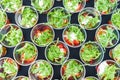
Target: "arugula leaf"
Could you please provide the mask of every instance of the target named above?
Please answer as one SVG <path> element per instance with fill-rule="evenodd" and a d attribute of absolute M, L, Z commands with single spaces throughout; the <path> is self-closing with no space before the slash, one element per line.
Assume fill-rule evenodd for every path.
<path fill-rule="evenodd" d="M 52 67 L 51 66 L 48 62 L 44 61 L 40 60 L 42 61 L 39 61 L 32 65 L 31 69 L 30 70 L 32 74 L 38 74 L 44 78 L 49 76 L 52 75 L 53 71 L 52 73 Z"/>
<path fill-rule="evenodd" d="M 112 22 L 115 26 L 116 27 L 119 29 L 120 29 L 120 16 L 119 18 L 120 13 L 120 9 L 117 9 L 119 10 L 115 10 L 117 11 L 113 13 L 111 19 Z"/>
<path fill-rule="evenodd" d="M 1 0 L 0 3 L 1 4 L 3 9 L 6 11 L 10 12 L 14 12 L 18 10 L 22 5 L 22 0 Z"/>
<path fill-rule="evenodd" d="M 36 12 L 35 11 L 35 10 L 30 7 L 24 7 L 21 9 L 23 9 L 21 14 L 22 16 L 20 23 L 21 26 L 23 27 L 27 27 L 28 28 L 32 27 L 36 24 L 37 20 L 38 17 Z"/>
<path fill-rule="evenodd" d="M 0 8 L 0 29 L 4 27 L 3 26 L 6 24 L 7 18 L 7 17 L 6 13 L 2 10 Z"/>
<path fill-rule="evenodd" d="M 71 15 L 65 11 L 65 9 L 61 7 L 60 8 L 58 7 L 54 8 L 48 13 L 48 23 L 53 26 L 53 27 L 58 29 L 66 27 L 69 23 L 70 21 L 70 17 Z"/>
<path fill-rule="evenodd" d="M 64 75 L 62 76 L 63 80 L 65 80 L 69 78 L 71 76 L 73 76 L 75 80 L 79 79 L 76 77 L 77 72 L 78 73 L 80 73 L 81 74 L 79 78 L 82 76 L 81 72 L 82 74 L 84 69 L 83 66 L 81 64 L 74 60 L 71 60 L 67 62 L 62 66 L 65 66 L 66 64 L 66 69 Z"/>
<path fill-rule="evenodd" d="M 36 44 L 37 43 L 39 45 L 44 46 L 50 43 L 53 39 L 53 34 L 52 30 L 47 30 L 42 32 L 41 32 L 39 36 L 34 36 L 34 40 Z"/>
<path fill-rule="evenodd" d="M 81 50 L 80 53 L 81 57 L 86 63 L 87 61 L 88 65 L 91 60 L 95 60 L 99 58 L 101 54 L 101 53 L 98 46 L 93 43 L 86 43 L 86 45 L 85 43 L 81 49 L 82 51 L 83 49 L 83 53 Z"/>
<path fill-rule="evenodd" d="M 53 6 L 54 0 L 32 0 L 32 4 L 31 2 L 32 6 L 33 6 L 41 13 L 42 13 L 48 10 Z"/>
<path fill-rule="evenodd" d="M 114 0 L 112 3 L 111 0 L 96 0 L 95 3 L 95 8 L 102 13 L 107 14 L 111 13 L 114 9 L 115 11 L 115 9 L 117 5 L 117 0 Z"/>
<path fill-rule="evenodd" d="M 23 60 L 27 60 L 31 58 L 32 58 L 37 55 L 36 50 L 36 49 L 33 44 L 26 42 L 23 47 L 16 49 L 15 54 L 20 54 L 22 56 L 23 53 L 24 55 L 23 59 L 24 58 Z"/>

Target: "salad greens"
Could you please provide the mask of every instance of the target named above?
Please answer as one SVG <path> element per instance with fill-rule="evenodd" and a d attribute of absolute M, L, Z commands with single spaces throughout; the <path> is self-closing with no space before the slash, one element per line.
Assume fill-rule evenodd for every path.
<path fill-rule="evenodd" d="M 42 13 L 48 10 L 53 6 L 54 0 L 31 0 L 32 7 L 33 5 L 36 9 L 37 10 L 41 13 Z"/>
<path fill-rule="evenodd" d="M 111 20 L 113 24 L 113 26 L 114 24 L 116 28 L 117 27 L 120 31 L 120 17 L 118 17 L 120 14 L 120 9 L 117 9 L 116 12 L 113 13 L 111 19 Z"/>
<path fill-rule="evenodd" d="M 84 69 L 82 64 L 75 60 L 71 60 L 67 61 L 67 62 L 63 64 L 62 69 L 62 79 L 65 80 L 76 80 L 80 79 L 83 75 L 84 73 Z M 64 73 L 63 74 L 63 72 L 64 72 Z"/>
<path fill-rule="evenodd" d="M 70 22 L 70 15 L 71 17 L 70 13 L 67 13 L 65 9 L 62 7 L 57 7 L 53 8 L 50 12 L 49 11 L 47 16 L 48 18 L 48 23 L 54 27 L 52 28 L 60 29 L 66 27 Z"/>
<path fill-rule="evenodd" d="M 32 37 L 33 41 L 34 42 L 39 46 L 45 46 L 49 44 L 51 41 L 52 43 L 52 41 L 54 37 L 54 33 L 52 29 L 51 27 L 50 29 L 50 26 L 43 24 L 39 24 L 41 25 L 37 25 L 34 29 L 33 27 L 32 33 Z"/>
<path fill-rule="evenodd" d="M 34 75 L 34 78 L 32 78 L 33 79 L 37 77 L 39 77 L 37 79 L 39 79 L 39 80 L 49 80 L 52 77 L 52 74 L 53 74 L 53 69 L 52 69 L 52 66 L 46 61 L 45 60 L 40 60 L 35 63 L 31 66 L 31 68 L 30 68 L 30 73 L 31 75 Z M 36 76 L 35 76 L 36 75 Z"/>
<path fill-rule="evenodd" d="M 28 42 L 22 42 L 24 43 L 20 43 L 16 48 L 15 51 L 14 55 L 15 53 L 15 57 L 17 61 L 21 64 L 28 64 L 32 63 L 35 59 L 37 55 L 37 49 L 36 48 L 32 43 Z M 20 45 L 21 47 L 19 47 Z M 22 45 L 23 46 L 21 46 L 21 45 Z"/>
<path fill-rule="evenodd" d="M 78 17 L 78 21 L 81 26 L 86 29 L 93 29 L 97 27 L 100 23 L 100 17 L 101 17 L 97 11 L 91 8 L 89 9 L 90 8 L 86 9 L 88 8 L 84 9 L 81 13 L 79 13 Z"/>
<path fill-rule="evenodd" d="M 3 9 L 8 12 L 12 13 L 17 11 L 22 5 L 22 0 L 1 0 L 0 3 Z"/>
<path fill-rule="evenodd" d="M 48 59 L 49 60 L 53 63 L 57 64 L 61 64 L 66 60 L 67 56 L 68 52 L 67 54 L 67 49 L 65 45 L 61 42 L 53 42 L 55 43 L 51 43 L 46 50 L 47 50 L 46 55 L 46 56 Z"/>
<path fill-rule="evenodd" d="M 4 24 L 5 25 L 7 21 L 7 15 L 4 11 L 0 9 L 0 29 L 3 28 Z"/>
<path fill-rule="evenodd" d="M 99 43 L 104 47 L 110 47 L 115 45 L 113 44 L 116 44 L 118 39 L 118 35 L 117 30 L 115 30 L 112 26 L 108 25 L 104 26 L 101 26 L 98 30 L 96 36 L 97 34 L 96 38 L 97 37 Z M 106 27 L 105 28 L 105 29 L 102 28 Z"/>
<path fill-rule="evenodd" d="M 120 44 L 119 44 L 113 49 L 112 50 L 112 56 L 115 61 L 120 64 Z"/>
<path fill-rule="evenodd" d="M 103 74 L 99 75 L 102 79 L 107 80 L 114 80 L 115 79 L 116 71 L 120 69 L 114 64 L 112 65 L 107 65 L 109 66 L 105 67 L 105 70 Z"/>
<path fill-rule="evenodd" d="M 66 43 L 72 46 L 77 46 L 84 42 L 85 40 L 85 35 L 86 37 L 85 32 L 85 30 L 84 32 L 82 28 L 78 28 L 80 27 L 76 25 L 70 25 L 69 28 L 68 26 L 64 32 L 64 39 Z"/>
<path fill-rule="evenodd" d="M 2 36 L 1 42 L 6 46 L 8 47 L 12 47 L 17 45 L 22 39 L 23 37 L 22 30 L 18 27 L 16 26 L 18 25 L 11 24 L 7 24 L 9 25 L 5 25 L 7 26 L 3 28 L 0 33 Z"/>
<path fill-rule="evenodd" d="M 0 69 L 4 68 L 3 69 L 3 71 L 0 71 L 0 78 L 7 80 L 9 80 L 16 76 L 18 69 L 17 64 L 10 58 L 3 58 L 3 60 L 2 58 L 0 62 L 2 62 L 1 66 L 0 64 Z"/>
<path fill-rule="evenodd" d="M 95 7 L 99 12 L 100 10 L 101 14 L 109 14 L 114 11 L 117 6 L 117 0 L 95 0 Z"/>
<path fill-rule="evenodd" d="M 93 63 L 97 62 L 101 55 L 101 52 L 99 48 L 101 48 L 94 42 L 87 42 L 89 43 L 85 43 L 82 47 L 80 51 L 80 55 L 82 60 L 86 63 L 89 64 L 95 64 Z"/>
<path fill-rule="evenodd" d="M 78 12 L 83 8 L 85 4 L 85 0 L 63 0 L 64 7 L 67 8 L 65 9 L 72 13 L 77 12 Z"/>
<path fill-rule="evenodd" d="M 29 6 L 25 6 L 20 9 L 21 13 L 20 11 L 21 15 L 21 20 L 19 22 L 19 17 L 16 17 L 18 22 L 18 24 L 19 24 L 24 28 L 30 28 L 34 26 L 37 22 L 38 18 L 38 15 L 34 8 L 33 8 Z M 16 15 L 16 16 L 19 15 L 19 10 Z"/>

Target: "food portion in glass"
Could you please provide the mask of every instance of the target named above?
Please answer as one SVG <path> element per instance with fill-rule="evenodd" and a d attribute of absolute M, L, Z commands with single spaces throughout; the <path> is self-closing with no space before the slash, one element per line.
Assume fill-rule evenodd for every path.
<path fill-rule="evenodd" d="M 6 25 L 1 29 L 0 34 L 0 40 L 1 44 L 2 44 L 6 47 L 14 47 L 19 43 L 21 42 L 23 38 L 23 34 L 21 28 L 19 27 L 15 24 L 8 24 Z"/>
<path fill-rule="evenodd" d="M 71 59 L 69 60 L 62 65 L 61 70 L 61 75 L 63 80 L 80 80 L 78 79 L 82 80 L 80 79 L 84 78 L 86 71 L 84 65 L 79 61 L 75 59 Z"/>
<path fill-rule="evenodd" d="M 27 66 L 31 64 L 37 59 L 38 53 L 37 47 L 32 43 L 27 41 L 24 41 L 22 42 L 15 47 L 14 49 L 13 56 L 15 60 L 18 64 L 23 66 Z"/>
<path fill-rule="evenodd" d="M 0 80 L 11 80 L 17 75 L 18 71 L 18 67 L 15 61 L 11 58 L 7 57 L 4 57 L 0 59 Z"/>
<path fill-rule="evenodd" d="M 77 24 L 69 24 L 71 25 L 67 26 L 63 32 L 63 39 L 65 43 L 71 47 L 78 47 L 82 45 L 86 40 L 87 36 L 86 31 Z"/>
<path fill-rule="evenodd" d="M 84 64 L 85 63 L 86 65 L 93 66 L 97 65 L 103 60 L 104 56 L 104 52 L 102 46 L 97 43 L 98 42 L 88 41 L 90 42 L 85 42 L 87 43 L 83 44 L 80 50 L 80 54 L 79 52 L 80 56 L 80 58 Z"/>
<path fill-rule="evenodd" d="M 36 8 L 37 12 L 38 10 L 40 14 L 41 13 L 46 12 L 52 8 L 54 4 L 54 0 L 31 0 L 31 5 Z"/>
<path fill-rule="evenodd" d="M 118 80 L 120 68 L 119 68 L 117 63 L 116 63 L 112 60 L 106 60 L 101 63 L 96 67 L 97 73 L 98 76 L 100 80 Z"/>
<path fill-rule="evenodd" d="M 78 21 L 81 27 L 82 27 L 88 30 L 92 30 L 97 28 L 101 23 L 101 16 L 99 12 L 95 9 L 90 7 L 88 7 L 84 9 L 79 13 L 78 17 Z"/>
<path fill-rule="evenodd" d="M 1 7 L 7 12 L 10 13 L 14 13 L 21 7 L 22 7 L 23 0 L 1 0 L 0 3 Z"/>
<path fill-rule="evenodd" d="M 38 14 L 35 8 L 30 6 L 22 6 L 15 14 L 15 20 L 18 25 L 23 28 L 26 29 L 33 27 L 37 22 L 38 20 Z"/>
<path fill-rule="evenodd" d="M 62 7 L 55 7 L 49 11 L 47 15 L 47 20 L 48 22 L 53 28 L 58 29 L 62 29 L 66 27 L 70 22 L 70 15 L 71 17 L 70 13 L 69 13 Z"/>
<path fill-rule="evenodd" d="M 106 48 L 110 48 L 114 46 L 118 43 L 119 39 L 119 33 L 117 29 L 112 25 L 108 24 L 104 24 L 100 26 L 97 30 L 95 36 L 96 41 L 102 45 L 102 47 Z"/>
<path fill-rule="evenodd" d="M 86 4 L 86 0 L 63 0 L 63 4 L 66 10 L 70 12 L 71 13 L 75 13 L 79 12 L 84 8 Z"/>
<path fill-rule="evenodd" d="M 37 60 L 35 63 L 30 66 L 28 74 L 29 74 L 30 79 L 35 80 L 52 80 L 52 78 L 54 73 L 53 68 L 51 64 L 44 60 Z"/>
<path fill-rule="evenodd" d="M 47 60 L 51 63 L 55 65 L 61 65 L 62 64 L 68 59 L 69 55 L 69 50 L 67 46 L 65 45 L 66 44 L 61 41 L 57 40 L 58 41 L 55 41 L 51 43 L 46 47 L 45 52 L 45 56 Z"/>
<path fill-rule="evenodd" d="M 32 29 L 31 34 L 31 38 L 33 42 L 37 45 L 41 47 L 46 46 L 54 40 L 55 33 L 54 32 L 53 28 L 49 25 L 45 23 L 41 23 L 39 24 L 38 24 Z"/>
<path fill-rule="evenodd" d="M 0 46 L 0 57 L 2 57 L 6 55 L 7 51 L 7 50 L 1 43 Z"/>
<path fill-rule="evenodd" d="M 99 11 L 101 11 L 99 12 L 103 15 L 107 15 L 112 13 L 117 7 L 117 1 L 119 0 L 94 0 L 95 4 L 94 2 L 94 7 Z"/>
<path fill-rule="evenodd" d="M 30 80 L 28 77 L 24 76 L 18 76 L 13 80 Z"/>

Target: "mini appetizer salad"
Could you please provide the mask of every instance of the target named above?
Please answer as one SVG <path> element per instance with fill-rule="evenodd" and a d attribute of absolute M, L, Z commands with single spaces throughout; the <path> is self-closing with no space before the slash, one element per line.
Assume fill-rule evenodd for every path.
<path fill-rule="evenodd" d="M 39 11 L 39 13 L 42 13 L 47 11 L 52 8 L 54 4 L 54 0 L 31 0 L 31 5 L 36 8 L 37 11 Z"/>
<path fill-rule="evenodd" d="M 55 33 L 54 32 L 51 26 L 47 24 L 43 23 L 37 25 L 32 29 L 31 34 L 31 38 L 34 43 L 39 46 L 45 46 L 49 44 L 49 43 L 53 41 Z"/>
<path fill-rule="evenodd" d="M 13 13 L 17 11 L 22 5 L 23 0 L 1 0 L 0 3 L 0 4 L 5 11 L 11 13 Z"/>
<path fill-rule="evenodd" d="M 72 13 L 76 13 L 81 11 L 85 6 L 86 4 L 86 0 L 63 0 L 63 4 L 66 10 Z"/>
<path fill-rule="evenodd" d="M 48 61 L 50 61 L 52 64 L 57 65 L 61 65 L 62 64 L 68 59 L 69 55 L 69 50 L 67 46 L 65 45 L 66 44 L 61 41 L 57 40 L 58 41 L 55 41 L 51 43 L 47 46 L 45 52 L 46 50 L 45 55 Z"/>
<path fill-rule="evenodd" d="M 120 44 L 117 45 L 117 46 L 110 50 L 109 54 L 111 58 L 115 60 L 116 62 L 116 63 L 120 64 Z"/>
<path fill-rule="evenodd" d="M 63 32 L 63 40 L 66 42 L 64 43 L 68 43 L 66 44 L 72 47 L 78 47 L 82 45 L 86 40 L 87 36 L 86 31 L 78 25 L 76 24 L 70 24 L 68 27 L 67 26 Z"/>
<path fill-rule="evenodd" d="M 22 42 L 15 47 L 14 52 L 13 54 L 14 58 L 18 64 L 25 66 L 32 64 L 36 59 L 38 55 L 38 51 L 36 47 L 33 43 L 27 41 L 23 41 L 25 42 Z"/>
<path fill-rule="evenodd" d="M 0 29 L 4 27 L 4 26 L 7 22 L 7 16 L 6 12 L 1 9 L 0 10 Z"/>
<path fill-rule="evenodd" d="M 112 60 L 108 60 L 104 61 L 96 67 L 97 71 L 97 75 L 98 75 L 100 80 L 118 80 L 119 73 L 120 69 L 116 63 Z"/>
<path fill-rule="evenodd" d="M 35 8 L 34 8 L 30 6 L 25 6 L 21 7 L 16 13 L 15 16 L 15 20 L 17 24 L 21 27 L 25 29 L 33 27 L 37 22 L 38 20 L 38 14 Z"/>
<path fill-rule="evenodd" d="M 23 38 L 23 34 L 22 31 L 17 25 L 13 24 L 8 24 L 3 27 L 5 28 L 2 28 L 1 32 L 0 30 L 0 41 L 4 46 L 9 47 L 14 47 L 19 43 L 21 42 Z"/>
<path fill-rule="evenodd" d="M 61 70 L 61 75 L 63 80 L 81 80 L 85 75 L 85 70 L 86 72 L 84 65 L 79 61 L 75 59 L 71 59 L 69 60 L 62 65 Z"/>
<path fill-rule="evenodd" d="M 102 47 L 106 48 L 110 48 L 114 46 L 118 43 L 119 39 L 119 33 L 117 29 L 112 25 L 108 24 L 103 24 L 105 25 L 101 25 L 97 30 L 95 36 L 95 38 L 97 41 L 98 42 L 102 45 Z"/>
<path fill-rule="evenodd" d="M 96 9 L 88 7 L 89 8 L 86 8 L 79 13 L 78 17 L 78 21 L 81 26 L 82 27 L 86 29 L 91 30 L 95 29 L 100 25 L 101 21 L 101 15 L 100 14 Z"/>
<path fill-rule="evenodd" d="M 19 76 L 14 79 L 15 80 L 30 80 L 28 77 L 24 76 Z"/>
<path fill-rule="evenodd" d="M 95 0 L 95 2 L 94 7 L 99 11 L 100 11 L 101 14 L 104 15 L 110 14 L 115 10 L 117 6 L 117 1 L 119 0 Z"/>
<path fill-rule="evenodd" d="M 7 51 L 7 50 L 1 43 L 0 46 L 0 57 L 2 57 L 6 55 Z"/>
<path fill-rule="evenodd" d="M 97 78 L 92 76 L 89 76 L 84 79 L 82 80 L 99 80 Z"/>
<path fill-rule="evenodd" d="M 53 68 L 51 64 L 44 60 L 39 60 L 37 61 L 33 64 L 30 66 L 29 71 L 29 75 L 31 79 L 32 80 L 51 80 L 53 76 L 54 70 L 53 72 Z"/>
<path fill-rule="evenodd" d="M 83 45 L 82 46 L 80 50 L 80 57 L 83 62 L 88 65 L 96 65 L 100 63 L 103 59 L 104 55 L 103 48 L 96 42 L 88 42 Z"/>
<path fill-rule="evenodd" d="M 57 29 L 61 29 L 67 26 L 70 22 L 70 15 L 71 17 L 70 13 L 69 13 L 62 7 L 56 7 L 52 9 L 48 12 L 47 17 L 47 19 L 49 24 L 52 25 L 53 28 Z"/>
<path fill-rule="evenodd" d="M 18 71 L 18 67 L 14 60 L 12 58 L 4 57 L 0 59 L 0 80 L 11 80 L 16 76 Z"/>
<path fill-rule="evenodd" d="M 117 9 L 112 15 L 111 20 L 112 24 L 116 27 L 118 27 L 116 28 L 120 30 L 120 19 L 119 14 L 120 16 L 120 9 Z"/>

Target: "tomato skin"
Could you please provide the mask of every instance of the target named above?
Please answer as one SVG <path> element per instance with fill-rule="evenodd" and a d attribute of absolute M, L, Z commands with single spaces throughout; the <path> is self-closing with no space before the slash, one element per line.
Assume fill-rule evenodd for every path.
<path fill-rule="evenodd" d="M 64 41 L 65 40 L 67 44 L 72 45 L 72 42 L 66 37 L 64 37 Z"/>
<path fill-rule="evenodd" d="M 29 64 L 33 62 L 35 60 L 35 56 L 29 59 L 25 60 L 24 61 L 25 64 Z"/>
<path fill-rule="evenodd" d="M 59 49 L 60 48 L 64 48 L 64 46 L 61 42 L 60 44 L 58 44 Z"/>
<path fill-rule="evenodd" d="M 76 46 L 78 46 L 80 43 L 81 42 L 77 40 L 73 40 L 73 44 Z"/>
<path fill-rule="evenodd" d="M 62 75 L 64 75 L 66 68 L 67 68 L 65 64 L 62 68 Z"/>
<path fill-rule="evenodd" d="M 106 12 L 108 11 L 106 11 L 102 12 L 103 15 L 108 13 Z"/>
<path fill-rule="evenodd" d="M 78 4 L 78 6 L 76 10 L 76 11 L 80 11 L 82 8 L 83 7 L 82 4 Z"/>
<path fill-rule="evenodd" d="M 13 60 L 9 58 L 8 57 L 7 62 L 10 62 L 8 63 L 13 64 Z"/>

